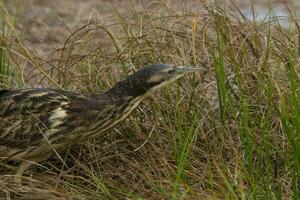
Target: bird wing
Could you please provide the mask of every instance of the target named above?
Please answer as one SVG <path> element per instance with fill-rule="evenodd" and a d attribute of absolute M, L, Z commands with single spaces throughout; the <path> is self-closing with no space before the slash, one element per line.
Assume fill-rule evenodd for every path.
<path fill-rule="evenodd" d="M 73 93 L 48 89 L 27 89 L 23 90 L 0 90 L 0 146 L 8 148 L 20 149 L 36 145 L 44 138 L 43 134 L 53 126 L 65 114 L 62 109 L 69 103 Z"/>

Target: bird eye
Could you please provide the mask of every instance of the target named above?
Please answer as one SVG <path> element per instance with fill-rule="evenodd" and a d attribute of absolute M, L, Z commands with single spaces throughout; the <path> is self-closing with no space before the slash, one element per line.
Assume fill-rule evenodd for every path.
<path fill-rule="evenodd" d="M 174 73 L 175 73 L 175 69 L 172 69 L 168 71 L 168 75 L 170 75 Z"/>

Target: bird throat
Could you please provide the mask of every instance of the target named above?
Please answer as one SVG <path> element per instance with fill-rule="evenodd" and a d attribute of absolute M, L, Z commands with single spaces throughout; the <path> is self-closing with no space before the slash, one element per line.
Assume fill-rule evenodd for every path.
<path fill-rule="evenodd" d="M 138 107 L 138 106 L 144 98 L 144 97 L 139 96 L 135 97 L 126 96 L 128 97 L 124 97 L 122 101 L 123 104 L 119 109 L 115 119 L 113 124 L 112 122 L 112 126 L 114 126 L 118 123 L 122 121 L 131 114 L 134 109 Z"/>
<path fill-rule="evenodd" d="M 138 106 L 145 97 L 146 96 L 134 96 L 136 97 L 128 96 L 123 96 L 122 98 L 118 99 L 111 99 L 111 102 L 114 108 L 114 109 L 105 111 L 107 112 L 106 114 L 102 113 L 101 112 L 101 116 L 107 116 L 103 119 L 102 117 L 101 123 L 97 124 L 95 124 L 95 127 L 90 131 L 88 135 L 85 135 L 85 138 L 96 137 L 100 134 L 105 132 L 109 130 L 124 120 L 131 114 L 134 109 L 138 107 Z"/>

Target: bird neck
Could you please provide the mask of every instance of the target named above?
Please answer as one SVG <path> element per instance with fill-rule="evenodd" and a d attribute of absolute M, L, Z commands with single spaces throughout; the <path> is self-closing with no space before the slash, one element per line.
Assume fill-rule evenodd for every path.
<path fill-rule="evenodd" d="M 116 85 L 105 93 L 103 94 L 107 97 L 113 100 L 124 100 L 126 99 L 128 101 L 139 99 L 146 95 L 147 91 L 143 86 L 142 84 L 138 84 L 136 80 L 133 80 L 129 78 L 128 79 L 118 82 Z"/>

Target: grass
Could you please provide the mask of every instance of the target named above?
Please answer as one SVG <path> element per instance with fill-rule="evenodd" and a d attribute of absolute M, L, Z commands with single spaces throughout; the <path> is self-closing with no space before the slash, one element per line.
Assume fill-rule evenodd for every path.
<path fill-rule="evenodd" d="M 6 12 L 1 12 L 2 26 L 0 59 L 0 69 L 1 77 L 11 76 L 14 71 L 13 81 L 1 78 L 1 87 L 35 87 L 39 86 L 61 88 L 82 93 L 91 93 L 102 92 L 112 86 L 115 82 L 148 63 L 163 62 L 180 64 L 188 63 L 205 67 L 207 72 L 193 75 L 183 79 L 148 98 L 126 121 L 101 138 L 95 138 L 73 146 L 61 155 L 67 166 L 54 157 L 32 168 L 26 172 L 25 184 L 21 187 L 14 185 L 10 175 L 15 173 L 15 163 L 1 164 L 0 197 L 8 199 L 20 198 L 31 199 L 48 195 L 54 199 L 234 199 L 299 199 L 300 155 L 300 114 L 298 61 L 299 57 L 299 25 L 289 10 L 289 28 L 279 23 L 279 18 L 270 10 L 271 15 L 260 21 L 251 22 L 236 9 L 231 12 L 209 5 L 204 8 L 205 13 L 198 11 L 174 12 L 171 6 L 162 3 L 157 5 L 159 12 L 152 12 L 134 5 L 133 13 L 126 17 L 119 13 L 117 9 L 110 7 L 115 21 L 105 24 L 97 19 L 71 33 L 64 44 L 51 55 L 51 59 L 44 61 L 24 40 L 12 24 L 18 23 L 16 15 Z M 2 4 L 0 8 L 6 10 L 6 5 Z"/>
<path fill-rule="evenodd" d="M 0 55 L 0 68 L 1 84 L 6 84 L 4 83 L 5 75 L 7 74 L 9 63 L 9 59 L 7 58 L 5 45 L 6 47 L 4 40 L 3 41 L 1 40 Z M 6 34 L 5 31 L 5 26 L 4 21 L 2 25 L 1 35 L 2 35 L 1 39 L 4 38 L 2 39 L 4 39 Z"/>

